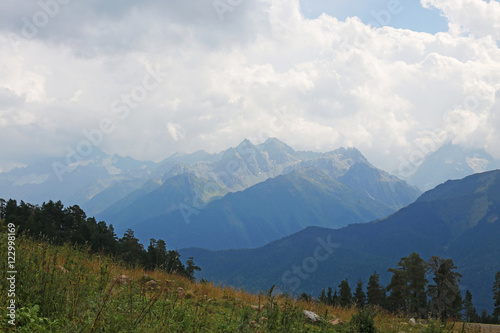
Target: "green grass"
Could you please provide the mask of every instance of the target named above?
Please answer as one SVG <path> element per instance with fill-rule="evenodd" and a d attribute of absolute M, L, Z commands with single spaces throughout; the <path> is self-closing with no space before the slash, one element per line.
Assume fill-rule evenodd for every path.
<path fill-rule="evenodd" d="M 0 331 L 37 332 L 343 332 L 347 333 L 394 332 L 439 332 L 450 332 L 449 327 L 431 326 L 409 326 L 407 319 L 382 312 L 358 311 L 355 307 L 347 309 L 328 306 L 317 302 L 296 301 L 284 295 L 274 295 L 269 291 L 256 295 L 211 283 L 195 283 L 185 278 L 168 274 L 162 271 L 145 271 L 139 268 L 128 267 L 106 256 L 90 254 L 87 248 L 76 248 L 69 245 L 55 246 L 43 241 L 37 241 L 21 236 L 16 239 L 16 297 L 17 319 L 14 327 L 8 323 L 6 304 L 7 297 L 6 258 L 1 263 L 0 299 L 5 300 L 0 309 Z M 302 310 L 310 310 L 323 317 L 319 323 L 313 323 L 305 318 Z M 0 253 L 7 253 L 6 233 L 1 231 Z M 345 324 L 334 326 L 329 322 L 339 318 Z M 128 278 L 121 279 L 122 274 Z"/>

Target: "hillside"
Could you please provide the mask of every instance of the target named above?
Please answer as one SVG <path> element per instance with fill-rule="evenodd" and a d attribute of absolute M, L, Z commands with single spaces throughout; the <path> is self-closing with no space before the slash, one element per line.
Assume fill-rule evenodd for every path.
<path fill-rule="evenodd" d="M 48 200 L 61 201 L 66 205 L 77 204 L 91 215 L 114 226 L 119 235 L 133 227 L 144 242 L 160 233 L 177 247 L 202 246 L 212 249 L 259 246 L 310 226 L 341 227 L 351 223 L 365 222 L 383 217 L 413 202 L 420 193 L 418 189 L 370 164 L 356 148 L 341 148 L 325 153 L 297 151 L 275 138 L 269 138 L 264 143 L 254 144 L 248 140 L 215 154 L 199 151 L 189 154 L 174 154 L 158 163 L 137 161 L 131 158 L 107 154 L 96 147 L 86 156 L 74 154 L 61 158 L 34 161 L 27 166 L 0 173 L 0 198 L 11 198 L 39 205 Z M 187 233 L 193 233 L 200 243 L 192 242 Z M 206 226 L 212 226 L 214 231 L 209 230 Z"/>
<path fill-rule="evenodd" d="M 132 226 L 140 239 L 147 239 L 152 235 L 163 238 L 175 248 L 194 246 L 210 249 L 244 248 L 260 246 L 313 225 L 334 228 L 342 227 L 350 223 L 364 222 L 385 216 L 393 211 L 390 208 L 360 192 L 354 190 L 340 182 L 313 168 L 307 169 L 298 169 L 288 174 L 273 178 L 242 191 L 228 194 L 223 198 L 210 203 L 204 208 L 196 211 L 184 210 L 176 210 L 169 214 L 149 219 Z"/>
<path fill-rule="evenodd" d="M 269 284 L 277 284 L 284 290 L 290 290 L 291 278 L 295 276 L 287 273 L 313 255 L 321 242 L 335 244 L 330 255 L 302 280 L 294 292 L 309 292 L 316 294 L 328 285 L 336 285 L 345 278 L 354 281 L 361 277 L 365 282 L 375 270 L 380 273 L 383 283 L 388 283 L 387 267 L 412 252 L 418 252 L 424 259 L 434 255 L 453 259 L 463 277 L 460 286 L 464 292 L 468 288 L 475 297 L 475 303 L 478 309 L 492 309 L 491 288 L 495 272 L 500 270 L 500 183 L 500 170 L 468 176 L 464 180 L 450 181 L 424 194 L 414 203 L 384 219 L 366 224 L 356 224 L 337 230 L 312 227 L 259 248 L 246 250 L 212 251 L 197 249 L 187 249 L 180 251 L 183 255 L 196 257 L 201 265 L 207 267 L 199 276 L 206 279 L 218 281 L 255 290 Z"/>
<path fill-rule="evenodd" d="M 358 150 L 341 148 L 324 154 L 297 151 L 275 139 L 269 139 L 261 145 L 254 145 L 247 139 L 235 148 L 231 148 L 219 154 L 219 159 L 214 162 L 175 166 L 163 176 L 162 182 L 155 184 L 147 183 L 145 187 L 133 192 L 104 211 L 97 217 L 113 224 L 119 234 L 132 227 L 143 242 L 159 235 L 178 248 L 195 246 L 210 249 L 244 248 L 260 246 L 310 226 L 320 226 L 334 228 L 381 218 L 414 201 L 420 193 L 416 188 L 397 178 L 372 166 Z"/>
<path fill-rule="evenodd" d="M 284 295 L 276 294 L 266 288 L 258 294 L 250 294 L 240 290 L 205 282 L 197 283 L 185 278 L 159 270 L 150 271 L 126 266 L 112 258 L 102 255 L 90 255 L 85 247 L 55 246 L 43 241 L 36 241 L 23 236 L 17 238 L 17 252 L 23 254 L 18 257 L 14 319 L 8 318 L 6 307 L 0 307 L 0 331 L 16 330 L 22 332 L 129 332 L 328 332 L 349 333 L 373 324 L 373 316 L 365 313 L 358 313 L 358 309 L 335 307 L 316 302 L 292 299 Z M 408 319 L 377 312 L 374 323 L 381 333 L 406 330 Z M 7 271 L 4 260 L 1 265 L 0 298 L 7 299 Z M 305 310 L 318 314 L 318 322 L 313 322 L 305 316 Z M 0 235 L 6 237 L 3 220 Z M 0 246 L 4 254 L 7 249 L 3 241 Z M 413 326 L 423 331 L 427 326 Z"/>

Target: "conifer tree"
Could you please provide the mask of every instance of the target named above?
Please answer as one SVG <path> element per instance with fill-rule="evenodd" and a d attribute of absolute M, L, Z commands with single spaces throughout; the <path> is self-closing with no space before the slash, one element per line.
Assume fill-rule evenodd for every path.
<path fill-rule="evenodd" d="M 368 281 L 366 296 L 367 294 L 367 303 L 368 305 L 379 306 L 384 306 L 385 302 L 385 291 L 383 287 L 379 285 L 379 274 L 376 273 L 378 272 L 374 272 L 374 273 L 369 279 L 369 283 Z"/>
<path fill-rule="evenodd" d="M 194 276 L 195 271 L 201 271 L 201 268 L 195 265 L 194 262 L 194 258 L 190 256 L 186 262 L 186 268 L 185 270 L 186 274 L 185 274 L 187 278 L 188 278 L 192 281 L 194 281 L 195 277 Z"/>
<path fill-rule="evenodd" d="M 412 253 L 407 257 L 401 258 L 396 268 L 389 269 L 393 274 L 391 281 L 387 288 L 391 293 L 388 299 L 389 309 L 393 311 L 402 311 L 409 315 L 422 317 L 426 315 L 427 309 L 427 303 L 426 286 L 428 282 L 426 275 L 427 266 L 425 261 L 416 253 Z"/>
<path fill-rule="evenodd" d="M 496 323 L 500 323 L 500 271 L 496 273 L 495 278 L 493 289 L 494 308 L 493 315 L 493 319 Z"/>
<path fill-rule="evenodd" d="M 467 290 L 465 296 L 464 309 L 465 321 L 468 322 L 477 322 L 478 318 L 478 315 L 474 306 L 472 302 L 472 295 L 469 290 Z"/>
<path fill-rule="evenodd" d="M 341 307 L 346 307 L 350 306 L 353 300 L 351 289 L 348 283 L 348 279 L 346 279 L 342 281 L 338 287 L 339 287 L 339 298 L 338 302 Z"/>
<path fill-rule="evenodd" d="M 332 305 L 334 304 L 333 299 L 332 287 L 328 287 L 327 298 L 327 304 Z"/>
<path fill-rule="evenodd" d="M 120 254 L 124 261 L 128 263 L 137 264 L 143 265 L 145 261 L 144 254 L 146 254 L 144 250 L 143 246 L 135 236 L 133 229 L 127 229 L 123 237 L 119 240 L 120 246 Z"/>
<path fill-rule="evenodd" d="M 363 283 L 361 279 L 359 280 L 358 280 L 354 295 L 354 300 L 356 304 L 359 308 L 363 308 L 365 306 L 366 302 L 366 295 L 363 289 Z"/>
<path fill-rule="evenodd" d="M 407 295 L 406 280 L 403 271 L 396 269 L 389 269 L 389 272 L 393 273 L 391 280 L 387 287 L 387 291 L 390 292 L 389 296 L 387 298 L 387 308 L 392 312 L 397 312 L 402 311 L 406 313 L 407 311 L 407 302 L 406 304 Z"/>
<path fill-rule="evenodd" d="M 492 323 L 493 320 L 492 316 L 489 315 L 486 309 L 483 309 L 483 310 L 480 317 L 480 322 L 484 324 L 488 324 Z"/>
<path fill-rule="evenodd" d="M 339 304 L 339 298 L 338 293 L 336 288 L 332 297 L 332 301 L 331 304 L 335 306 L 338 306 Z"/>
<path fill-rule="evenodd" d="M 337 291 L 336 289 L 334 293 L 331 286 L 330 288 L 329 286 L 327 294 L 327 304 L 334 306 L 338 305 L 338 298 Z"/>
<path fill-rule="evenodd" d="M 185 275 L 185 268 L 180 259 L 180 254 L 175 250 L 169 250 L 167 253 L 166 268 L 167 272 L 181 275 Z"/>
<path fill-rule="evenodd" d="M 455 271 L 456 267 L 451 259 L 440 259 L 439 257 L 433 256 L 429 262 L 429 271 L 434 275 L 433 280 L 435 284 L 429 286 L 428 290 L 431 298 L 430 305 L 430 309 L 434 315 L 438 316 L 443 320 L 450 318 L 459 319 L 462 308 L 462 299 L 458 284 L 462 275 Z"/>
<path fill-rule="evenodd" d="M 319 297 L 318 298 L 318 299 L 321 303 L 328 304 L 328 299 L 326 295 L 325 289 L 322 289 L 322 290 Z"/>

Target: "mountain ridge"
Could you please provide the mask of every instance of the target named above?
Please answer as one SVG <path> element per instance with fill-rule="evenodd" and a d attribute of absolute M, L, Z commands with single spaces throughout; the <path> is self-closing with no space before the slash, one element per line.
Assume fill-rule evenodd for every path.
<path fill-rule="evenodd" d="M 434 255 L 452 258 L 463 276 L 460 287 L 464 293 L 467 288 L 474 294 L 479 309 L 486 308 L 492 310 L 492 305 L 490 292 L 495 272 L 500 271 L 500 217 L 500 169 L 486 173 L 470 176 L 463 180 L 452 181 L 444 184 L 436 191 L 441 191 L 451 185 L 456 196 L 444 199 L 422 200 L 430 197 L 432 193 L 422 194 L 423 199 L 418 200 L 385 218 L 362 224 L 354 224 L 338 229 L 311 227 L 257 248 L 244 250 L 209 251 L 201 249 L 181 249 L 180 254 L 191 256 L 195 255 L 200 263 L 209 268 L 199 277 L 253 290 L 274 284 L 284 290 L 290 290 L 283 274 L 313 255 L 319 239 L 339 245 L 324 262 L 318 262 L 317 269 L 311 272 L 306 279 L 300 279 L 300 286 L 293 291 L 297 293 L 304 292 L 318 294 L 321 289 L 338 283 L 346 277 L 352 282 L 360 278 L 366 280 L 376 270 L 381 276 L 382 283 L 388 283 L 389 276 L 387 270 L 401 258 L 415 252 L 427 259 Z M 446 212 L 464 205 L 466 201 L 453 202 L 456 197 L 473 197 L 462 210 L 472 212 L 466 217 L 458 213 L 448 218 Z M 230 263 L 239 261 L 239 266 L 233 267 Z M 264 262 L 261 268 L 256 264 Z M 472 216 L 474 223 L 469 223 Z M 484 210 L 485 203 L 489 208 Z M 483 285 L 489 286 L 486 290 Z"/>

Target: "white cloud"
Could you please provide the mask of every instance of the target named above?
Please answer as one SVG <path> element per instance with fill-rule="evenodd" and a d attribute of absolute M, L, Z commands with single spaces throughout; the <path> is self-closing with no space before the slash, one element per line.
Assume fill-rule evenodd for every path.
<path fill-rule="evenodd" d="M 299 149 L 327 150 L 342 146 L 357 146 L 374 163 L 390 170 L 396 170 L 399 158 L 427 140 L 430 134 L 442 129 L 450 140 L 487 147 L 498 155 L 498 92 L 500 88 L 500 52 L 496 44 L 497 22 L 491 18 L 498 5 L 479 1 L 460 1 L 456 10 L 448 1 L 427 0 L 425 4 L 440 9 L 453 23 L 468 27 L 474 34 L 439 33 L 434 35 L 387 27 L 375 29 L 352 17 L 343 22 L 325 14 L 311 21 L 302 17 L 297 0 L 264 0 L 245 2 L 225 13 L 224 22 L 220 20 L 210 1 L 175 2 L 155 1 L 140 4 L 130 1 L 103 2 L 98 1 L 70 2 L 30 39 L 22 39 L 23 17 L 31 18 L 41 9 L 35 2 L 17 7 L 9 0 L 0 4 L 0 129 L 0 140 L 16 142 L 10 147 L 2 147 L 0 168 L 25 162 L 33 156 L 63 154 L 67 146 L 74 146 L 85 137 L 81 131 L 96 129 L 103 118 L 112 119 L 116 129 L 103 137 L 102 148 L 109 152 L 145 159 L 159 160 L 176 151 L 194 151 L 200 149 L 219 151 L 246 138 L 257 139 L 273 135 Z M 139 102 L 131 101 L 126 118 L 113 111 L 113 102 L 128 97 L 143 84 L 149 70 L 158 67 L 165 75 L 165 79 Z M 476 6 L 485 18 L 465 20 L 471 6 Z M 14 33 L 21 39 L 12 39 Z"/>
<path fill-rule="evenodd" d="M 479 37 L 491 37 L 500 41 L 500 3 L 494 0 L 487 1 L 481 0 L 421 0 L 423 7 L 433 7 L 439 9 L 448 20 L 450 32 L 457 34 L 464 33 L 471 33 Z"/>
<path fill-rule="evenodd" d="M 167 129 L 169 133 L 174 141 L 178 141 L 184 139 L 185 137 L 185 133 L 184 129 L 178 124 L 169 122 L 167 124 Z"/>

